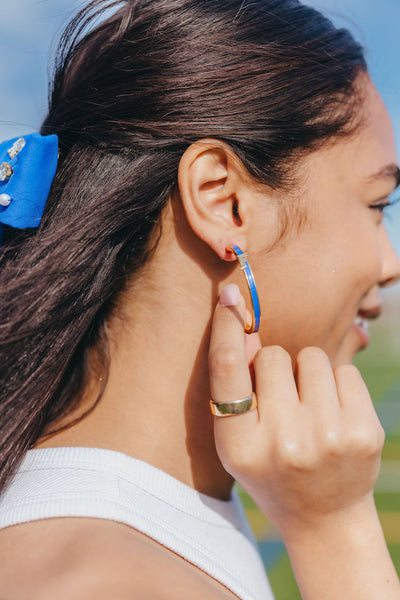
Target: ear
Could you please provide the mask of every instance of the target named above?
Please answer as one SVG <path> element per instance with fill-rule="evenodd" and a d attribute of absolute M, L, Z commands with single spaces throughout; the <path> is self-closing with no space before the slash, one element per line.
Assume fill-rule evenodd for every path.
<path fill-rule="evenodd" d="M 180 196 L 189 224 L 196 235 L 209 245 L 222 260 L 236 260 L 233 254 L 225 249 L 233 244 L 238 246 L 245 252 L 247 248 L 247 242 L 249 230 L 248 207 L 250 196 L 248 191 L 249 177 L 248 173 L 231 148 L 222 141 L 214 139 L 202 139 L 193 144 L 186 150 L 181 159 L 178 172 L 178 180 Z"/>

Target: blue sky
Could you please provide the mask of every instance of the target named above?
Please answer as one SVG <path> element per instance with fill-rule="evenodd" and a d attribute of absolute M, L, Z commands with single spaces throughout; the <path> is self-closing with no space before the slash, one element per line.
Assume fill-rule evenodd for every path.
<path fill-rule="evenodd" d="M 0 21 L 0 79 L 2 83 L 0 98 L 0 139 L 7 139 L 17 135 L 37 130 L 46 112 L 47 98 L 47 71 L 52 49 L 62 26 L 84 2 L 75 0 L 19 0 L 15 2 L 2 2 Z M 325 12 L 337 23 L 347 25 L 366 48 L 371 74 L 387 105 L 392 118 L 397 142 L 398 153 L 400 154 L 400 81 L 398 27 L 400 20 L 400 0 L 335 0 L 305 0 L 310 4 Z M 396 248 L 400 254 L 400 204 L 392 211 L 388 229 Z"/>
<path fill-rule="evenodd" d="M 317 8 L 332 18 L 335 23 L 347 27 L 363 45 L 366 49 L 367 58 L 371 75 L 382 95 L 387 105 L 393 121 L 397 143 L 397 147 L 400 154 L 400 71 L 399 67 L 400 55 L 399 42 L 400 0 L 303 0 L 304 2 Z"/>

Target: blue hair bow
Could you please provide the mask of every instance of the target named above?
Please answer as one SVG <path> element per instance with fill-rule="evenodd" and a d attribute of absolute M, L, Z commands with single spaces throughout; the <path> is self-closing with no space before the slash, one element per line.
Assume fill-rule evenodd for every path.
<path fill-rule="evenodd" d="M 57 135 L 41 136 L 38 132 L 0 143 L 0 238 L 3 224 L 19 229 L 34 228 L 39 226 L 52 183 L 56 172 L 58 159 L 58 139 Z"/>

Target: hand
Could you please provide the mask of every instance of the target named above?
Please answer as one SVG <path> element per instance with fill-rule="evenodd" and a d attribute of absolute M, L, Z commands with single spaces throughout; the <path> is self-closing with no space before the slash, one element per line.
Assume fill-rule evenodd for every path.
<path fill-rule="evenodd" d="M 379 471 L 384 435 L 366 387 L 357 369 L 351 365 L 341 366 L 332 370 L 327 356 L 320 348 L 304 348 L 297 357 L 295 378 L 290 355 L 278 346 L 261 348 L 254 357 L 254 383 L 250 374 L 246 344 L 254 342 L 254 337 L 244 334 L 245 306 L 241 296 L 236 306 L 217 306 L 213 322 L 209 358 L 211 393 L 214 400 L 221 403 L 250 396 L 254 385 L 258 401 L 258 409 L 241 415 L 228 417 L 215 417 L 215 438 L 217 450 L 224 467 L 250 495 L 262 511 L 279 529 L 284 539 L 299 531 L 315 527 L 334 515 L 365 515 L 365 510 L 375 510 L 372 493 Z"/>

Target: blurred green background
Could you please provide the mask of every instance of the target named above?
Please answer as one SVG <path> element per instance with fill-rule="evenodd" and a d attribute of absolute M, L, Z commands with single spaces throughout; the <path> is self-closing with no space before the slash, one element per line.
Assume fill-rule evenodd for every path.
<path fill-rule="evenodd" d="M 400 292 L 395 289 L 384 294 L 384 308 L 382 316 L 370 325 L 371 335 L 371 342 L 368 348 L 359 353 L 354 362 L 360 370 L 371 394 L 377 412 L 386 433 L 386 439 L 382 457 L 381 472 L 375 490 L 375 498 L 381 522 L 391 555 L 400 576 L 400 334 Z M 276 600 L 301 600 L 286 552 L 278 532 L 259 511 L 252 501 L 243 491 L 239 490 L 247 512 L 250 523 L 259 543 L 261 554 L 269 576 Z"/>

